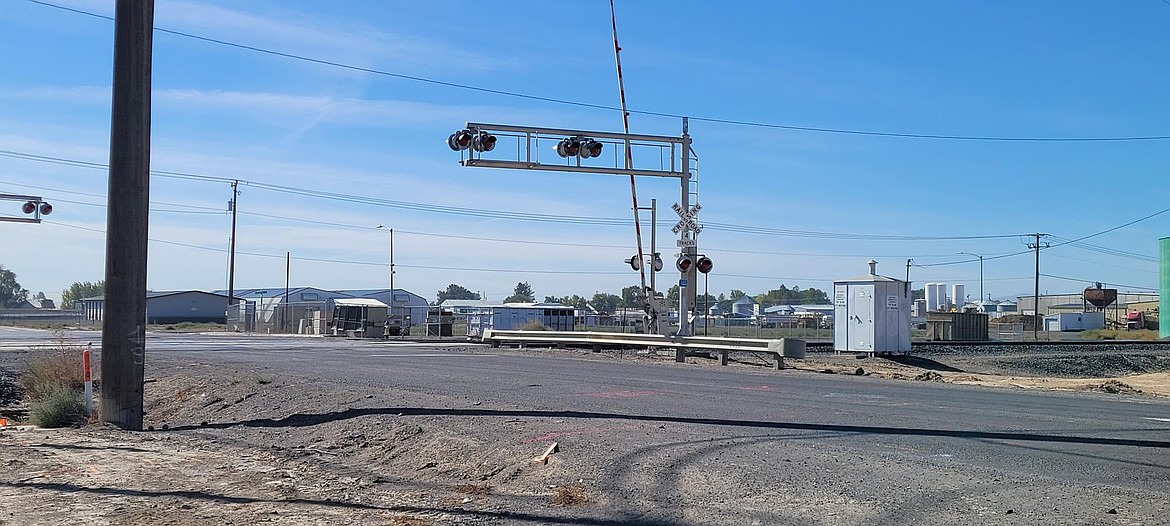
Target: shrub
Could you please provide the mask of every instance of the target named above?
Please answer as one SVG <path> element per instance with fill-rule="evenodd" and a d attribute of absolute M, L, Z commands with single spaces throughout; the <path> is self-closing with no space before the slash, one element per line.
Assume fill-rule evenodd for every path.
<path fill-rule="evenodd" d="M 26 397 L 32 400 L 37 400 L 43 398 L 49 393 L 59 388 L 74 390 L 82 387 L 84 382 L 81 351 L 72 349 L 59 349 L 48 354 L 34 357 L 28 362 L 27 369 L 18 382 Z"/>
<path fill-rule="evenodd" d="M 64 427 L 78 425 L 84 422 L 84 407 L 79 395 L 74 389 L 63 386 L 57 386 L 43 394 L 31 404 L 29 416 L 32 423 L 40 427 L 49 428 Z"/>
<path fill-rule="evenodd" d="M 530 331 L 544 331 L 548 330 L 546 326 L 539 320 L 532 320 L 525 323 L 518 327 L 519 330 Z"/>

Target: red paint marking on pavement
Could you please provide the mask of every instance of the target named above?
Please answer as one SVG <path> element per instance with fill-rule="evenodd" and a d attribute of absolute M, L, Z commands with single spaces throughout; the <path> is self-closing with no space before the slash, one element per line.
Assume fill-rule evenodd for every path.
<path fill-rule="evenodd" d="M 630 424 L 622 426 L 598 428 L 592 428 L 569 431 L 554 432 L 539 436 L 523 440 L 519 444 L 526 444 L 551 440 L 566 436 L 575 436 L 589 434 L 599 434 L 617 431 L 628 431 L 638 429 L 642 426 Z"/>
<path fill-rule="evenodd" d="M 616 391 L 596 393 L 590 393 L 583 395 L 586 396 L 611 399 L 614 398 L 623 398 L 656 395 L 653 391 L 630 391 Z"/>
<path fill-rule="evenodd" d="M 756 387 L 738 387 L 737 389 L 741 390 L 752 391 L 769 391 L 771 390 L 770 386 L 764 385 Z"/>

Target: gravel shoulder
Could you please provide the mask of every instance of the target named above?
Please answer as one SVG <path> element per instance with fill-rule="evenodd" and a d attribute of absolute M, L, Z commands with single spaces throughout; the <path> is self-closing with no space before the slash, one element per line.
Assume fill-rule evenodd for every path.
<path fill-rule="evenodd" d="M 325 378 L 149 355 L 145 398 L 149 431 L 129 433 L 94 424 L 75 430 L 0 430 L 0 525 L 49 524 L 388 524 L 392 525 L 551 524 L 1001 524 L 1007 522 L 1067 524 L 1159 524 L 1170 512 L 1168 494 L 1103 483 L 1088 485 L 952 462 L 957 450 L 923 459 L 891 442 L 880 456 L 857 450 L 840 433 L 773 430 L 743 430 L 630 420 L 526 415 L 523 407 L 383 387 L 342 385 Z M 1117 391 L 1118 395 L 1169 396 L 1167 371 L 1108 378 L 1061 378 L 992 374 L 1012 371 L 1006 357 L 914 356 L 900 361 L 818 353 L 805 360 L 790 360 L 788 374 L 858 374 L 882 379 L 1052 389 L 1096 389 L 1114 379 L 1143 392 Z M 29 353 L 0 351 L 0 396 L 13 406 L 14 396 L 4 389 Z M 526 351 L 595 360 L 619 359 L 608 354 L 534 348 Z M 673 355 L 625 354 L 620 359 L 671 364 Z M 764 368 L 766 359 L 739 355 L 731 367 Z M 688 366 L 719 367 L 711 360 L 690 358 Z M 555 442 L 560 448 L 543 462 L 535 462 Z"/>

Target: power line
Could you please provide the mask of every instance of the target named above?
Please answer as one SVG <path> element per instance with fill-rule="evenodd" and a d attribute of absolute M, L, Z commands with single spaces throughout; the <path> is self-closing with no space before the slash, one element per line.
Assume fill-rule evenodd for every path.
<path fill-rule="evenodd" d="M 460 207 L 384 199 L 350 194 L 300 188 L 263 182 L 238 179 L 240 183 L 252 188 L 319 199 L 460 216 L 562 224 L 583 224 L 605 226 L 625 226 L 628 222 L 624 219 L 581 216 L 567 216 Z M 1020 237 L 1020 234 L 952 236 L 890 235 L 809 231 L 778 229 L 716 222 L 703 224 L 708 230 L 785 237 L 846 240 L 873 240 L 928 241 L 997 239 Z M 94 169 L 107 169 L 106 164 L 0 149 L 0 156 L 36 162 Z M 230 183 L 236 179 L 192 173 L 157 170 L 152 170 L 151 174 L 163 177 L 205 182 Z"/>
<path fill-rule="evenodd" d="M 446 266 L 412 265 L 396 263 L 395 267 L 400 267 L 424 270 L 438 270 L 468 272 L 480 272 L 526 274 L 614 275 L 627 275 L 627 272 L 609 271 L 571 270 L 513 269 L 483 268 L 475 268 Z M 291 259 L 301 261 L 382 267 L 387 265 L 383 262 L 372 262 L 298 256 L 292 256 Z M 157 243 L 220 253 L 227 253 L 225 249 L 185 243 L 151 237 L 149 241 Z M 97 233 L 105 235 L 105 230 L 55 221 L 41 220 L 44 223 Z M 257 252 L 238 251 L 236 254 L 284 260 L 288 256 L 284 254 L 273 254 Z"/>
<path fill-rule="evenodd" d="M 629 249 L 624 245 L 616 245 L 560 242 L 475 236 L 396 229 L 399 234 L 455 239 L 482 242 L 493 242 L 551 246 L 616 249 Z M 835 254 L 800 252 L 758 251 L 713 247 L 703 249 L 710 254 L 738 254 L 776 256 L 837 258 L 906 257 L 906 254 L 849 254 Z M 369 230 L 369 225 L 356 225 L 333 221 L 324 221 L 241 210 L 238 214 L 338 228 L 344 228 L 360 231 Z M 183 213 L 202 213 L 210 215 L 218 215 L 226 213 L 217 208 L 195 205 L 155 201 L 155 204 L 196 209 L 192 212 L 157 209 L 151 209 L 155 211 Z M 86 196 L 105 199 L 106 195 L 73 191 L 6 181 L 0 181 L 0 184 L 37 189 L 46 191 Z M 90 203 L 56 198 L 52 200 L 102 208 L 108 206 L 103 203 Z M 915 258 L 948 257 L 952 254 L 915 254 L 909 256 Z"/>
<path fill-rule="evenodd" d="M 1062 280 L 1087 283 L 1092 284 L 1101 282 L 1098 280 L 1091 280 L 1041 273 L 1040 275 L 1045 277 Z M 1109 284 L 1115 287 L 1121 287 L 1133 290 L 1144 291 L 1154 291 L 1158 288 L 1114 283 Z"/>
<path fill-rule="evenodd" d="M 1092 261 L 1081 258 L 1067 256 L 1063 256 L 1058 254 L 1053 253 L 1048 255 L 1052 257 L 1096 265 L 1100 266 L 1104 266 L 1117 268 L 1139 272 L 1154 274 L 1158 274 L 1158 271 L 1149 269 L 1142 269 L 1120 265 L 1104 263 L 1096 261 Z"/>
<path fill-rule="evenodd" d="M 1066 241 L 1057 246 L 1069 246 L 1089 251 L 1135 260 L 1146 262 L 1157 262 L 1158 258 L 1153 256 L 1104 247 L 1097 245 L 1076 242 L 1057 236 L 1053 236 L 1055 240 Z"/>
<path fill-rule="evenodd" d="M 1167 208 L 1148 215 L 1123 224 L 1104 230 L 1078 238 L 1067 241 L 1062 243 L 1058 243 L 1053 246 L 1058 246 L 1075 243 L 1115 231 L 1169 212 L 1170 212 L 1170 208 Z"/>
<path fill-rule="evenodd" d="M 620 112 L 621 108 L 605 105 L 536 95 L 440 80 L 365 67 L 254 46 L 164 28 L 154 27 L 155 31 L 210 43 L 288 59 L 376 75 L 451 88 L 535 101 L 607 111 Z M 1170 135 L 1086 137 L 1035 137 L 991 136 L 890 132 L 791 125 L 714 117 L 690 116 L 690 120 L 717 124 L 820 133 L 895 138 L 953 140 L 995 142 L 1115 142 L 1168 140 Z M 96 18 L 113 21 L 113 17 L 38 0 L 25 0 L 31 3 Z M 682 119 L 684 115 L 657 111 L 629 109 L 628 113 L 650 116 Z"/>

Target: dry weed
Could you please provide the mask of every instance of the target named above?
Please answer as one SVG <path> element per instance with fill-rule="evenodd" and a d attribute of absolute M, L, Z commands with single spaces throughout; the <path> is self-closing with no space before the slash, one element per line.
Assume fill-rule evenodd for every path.
<path fill-rule="evenodd" d="M 552 504 L 559 506 L 580 506 L 585 504 L 590 500 L 583 485 L 579 484 L 560 485 L 553 489 Z"/>
<path fill-rule="evenodd" d="M 489 484 L 462 484 L 455 486 L 454 490 L 459 493 L 463 494 L 480 496 L 489 494 L 492 488 Z"/>
<path fill-rule="evenodd" d="M 60 388 L 79 389 L 84 385 L 82 353 L 83 347 L 68 340 L 62 331 L 56 331 L 54 348 L 42 353 L 35 353 L 28 363 L 25 372 L 17 382 L 28 399 L 37 400 Z M 97 364 L 91 362 L 91 370 L 98 370 Z"/>

